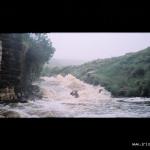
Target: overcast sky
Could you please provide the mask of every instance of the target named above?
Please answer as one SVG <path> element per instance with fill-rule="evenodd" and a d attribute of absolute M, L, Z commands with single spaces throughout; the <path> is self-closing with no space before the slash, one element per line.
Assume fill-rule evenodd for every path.
<path fill-rule="evenodd" d="M 53 58 L 66 59 L 91 60 L 101 58 L 106 58 L 110 57 L 119 56 L 129 52 L 135 52 L 143 49 L 149 46 L 150 46 L 150 33 L 50 33 L 50 37 L 54 47 L 55 47 L 56 51 L 53 57 Z"/>

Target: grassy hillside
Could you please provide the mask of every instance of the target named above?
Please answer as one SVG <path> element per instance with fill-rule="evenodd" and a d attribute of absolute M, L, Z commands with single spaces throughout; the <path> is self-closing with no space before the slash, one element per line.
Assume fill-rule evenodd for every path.
<path fill-rule="evenodd" d="M 51 76 L 53 75 L 60 74 L 64 75 L 70 73 L 74 75 L 78 78 L 88 83 L 95 85 L 99 85 L 99 84 L 103 86 L 113 94 L 111 95 L 118 96 L 116 97 L 121 96 L 131 97 L 133 96 L 150 97 L 150 47 L 135 53 L 129 53 L 125 55 L 119 57 L 115 57 L 106 59 L 100 59 L 90 62 L 84 64 L 79 66 L 71 66 L 62 68 L 56 67 L 52 69 L 48 68 L 44 68 L 43 75 L 47 75 Z"/>

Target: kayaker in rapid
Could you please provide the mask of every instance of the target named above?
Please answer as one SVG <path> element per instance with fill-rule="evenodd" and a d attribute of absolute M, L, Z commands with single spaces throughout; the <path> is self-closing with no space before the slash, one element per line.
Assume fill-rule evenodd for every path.
<path fill-rule="evenodd" d="M 73 90 L 70 94 L 76 98 L 80 97 L 79 96 L 78 91 L 77 90 Z"/>

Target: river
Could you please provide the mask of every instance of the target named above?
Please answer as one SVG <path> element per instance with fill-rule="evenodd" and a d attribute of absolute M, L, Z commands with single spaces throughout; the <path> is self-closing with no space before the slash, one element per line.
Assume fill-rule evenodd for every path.
<path fill-rule="evenodd" d="M 94 118 L 119 118 L 117 117 L 125 118 L 123 117 L 130 118 L 146 118 L 150 117 L 150 98 L 142 98 L 138 97 L 130 98 L 112 98 L 111 93 L 105 90 L 105 88 L 100 86 L 95 86 L 87 84 L 81 81 L 70 74 L 64 77 L 60 75 L 53 77 L 41 77 L 40 81 L 33 84 L 39 85 L 43 94 L 43 99 L 30 100 L 26 103 L 19 103 L 5 104 L 0 104 L 0 114 L 4 112 L 13 112 L 18 113 L 16 117 L 23 118 L 43 118 L 47 117 L 66 118 Z M 70 94 L 73 90 L 77 90 L 79 95 L 78 99 Z M 99 93 L 99 89 L 102 91 Z"/>

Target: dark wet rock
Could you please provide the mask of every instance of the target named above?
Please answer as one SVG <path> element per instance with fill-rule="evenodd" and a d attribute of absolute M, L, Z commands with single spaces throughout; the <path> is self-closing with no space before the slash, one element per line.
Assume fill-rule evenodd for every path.
<path fill-rule="evenodd" d="M 23 96 L 22 95 L 21 93 L 17 93 L 17 97 L 19 98 Z"/>
<path fill-rule="evenodd" d="M 99 89 L 99 93 L 103 92 L 102 91 L 102 89 Z"/>
<path fill-rule="evenodd" d="M 6 118 L 20 118 L 21 117 L 19 113 L 14 111 L 9 110 L 7 111 L 2 112 L 2 114 L 0 114 L 0 115 L 5 117 Z"/>

